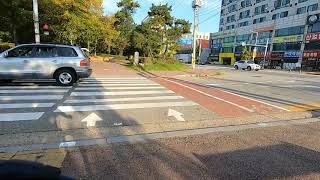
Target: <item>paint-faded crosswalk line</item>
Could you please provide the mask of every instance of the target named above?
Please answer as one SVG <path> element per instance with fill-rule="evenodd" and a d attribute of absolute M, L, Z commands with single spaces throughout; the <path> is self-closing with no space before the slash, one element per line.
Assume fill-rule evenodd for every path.
<path fill-rule="evenodd" d="M 199 105 L 195 103 L 190 101 L 185 101 L 183 102 L 172 102 L 152 103 L 147 103 L 127 104 L 121 104 L 103 105 L 99 105 L 79 106 L 59 106 L 55 112 L 72 112 L 91 111 L 96 111 L 111 110 L 115 110 L 134 109 L 155 108 L 166 107 L 177 107 L 194 106 Z"/>
<path fill-rule="evenodd" d="M 159 86 L 159 84 L 153 83 L 140 83 L 134 84 L 136 83 L 129 83 L 131 84 L 126 83 L 122 84 L 123 83 L 118 83 L 104 84 L 97 83 L 93 84 L 79 84 L 78 87 L 98 87 L 96 86 L 101 87 L 122 87 L 129 86 L 127 87 L 132 86 L 134 87 L 139 86 L 144 86 L 142 87 L 149 86 Z"/>
<path fill-rule="evenodd" d="M 0 94 L 14 94 L 27 93 L 25 94 L 34 93 L 65 93 L 69 91 L 68 89 L 63 89 L 55 90 L 49 89 L 51 90 L 0 90 Z"/>
<path fill-rule="evenodd" d="M 37 120 L 45 113 L 43 112 L 34 112 L 30 113 L 0 113 L 0 122 L 5 122 L 20 121 Z"/>
<path fill-rule="evenodd" d="M 15 103 L 11 104 L 0 104 L 0 109 L 9 109 L 26 108 L 42 108 L 53 107 L 55 103 Z"/>
<path fill-rule="evenodd" d="M 100 91 L 92 92 L 75 92 L 71 93 L 71 96 L 104 96 L 121 95 L 135 95 L 152 94 L 161 94 L 174 93 L 173 91 L 169 90 L 160 90 L 158 91 L 129 91 L 111 92 L 98 92 Z"/>
<path fill-rule="evenodd" d="M 95 90 L 103 90 L 101 91 L 106 90 L 140 90 L 144 89 L 142 90 L 149 89 L 165 89 L 165 87 L 159 86 L 152 86 L 154 87 L 150 86 L 152 87 L 107 87 L 101 88 L 91 87 L 75 88 L 75 91 L 81 91 L 79 90 L 83 91 L 86 90 L 84 91 Z"/>
<path fill-rule="evenodd" d="M 30 95 L 26 96 L 0 96 L 0 101 L 4 101 L 19 100 L 59 100 L 63 98 L 63 95 Z"/>
<path fill-rule="evenodd" d="M 81 99 L 67 100 L 63 103 L 81 104 L 79 103 L 106 103 L 113 102 L 138 101 L 146 101 L 163 100 L 175 100 L 184 99 L 184 97 L 180 96 L 156 96 L 154 97 L 142 97 L 124 98 L 118 98 L 100 99 Z"/>

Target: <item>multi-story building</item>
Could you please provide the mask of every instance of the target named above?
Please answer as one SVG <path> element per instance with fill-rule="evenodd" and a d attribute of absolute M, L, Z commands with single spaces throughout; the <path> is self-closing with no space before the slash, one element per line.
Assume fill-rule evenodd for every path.
<path fill-rule="evenodd" d="M 251 52 L 255 44 L 261 45 L 266 45 L 268 40 L 268 46 L 266 60 L 265 64 L 269 67 L 274 68 L 278 67 L 285 68 L 291 68 L 300 67 L 310 69 L 319 69 L 320 63 L 320 0 L 228 0 L 222 0 L 221 15 L 219 27 L 219 32 L 210 34 L 210 39 L 213 59 L 225 64 L 231 64 L 240 59 L 240 53 L 244 47 L 244 43 Z M 265 47 L 257 47 L 257 54 L 255 60 L 259 62 L 265 58 Z"/>

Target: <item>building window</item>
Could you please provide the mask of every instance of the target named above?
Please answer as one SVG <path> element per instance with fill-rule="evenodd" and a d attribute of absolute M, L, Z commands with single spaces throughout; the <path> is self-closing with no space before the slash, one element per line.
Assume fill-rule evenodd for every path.
<path fill-rule="evenodd" d="M 223 49 L 222 47 L 222 52 L 225 53 L 232 53 L 233 51 L 233 47 L 224 47 Z"/>
<path fill-rule="evenodd" d="M 279 29 L 275 31 L 275 35 L 276 37 L 283 36 L 296 35 L 303 34 L 304 32 L 304 26 L 297 26 L 295 27 L 291 27 L 287 28 Z"/>
<path fill-rule="evenodd" d="M 239 23 L 239 27 L 248 26 L 250 24 L 248 23 L 250 22 L 247 21 Z"/>
<path fill-rule="evenodd" d="M 266 21 L 266 17 L 260 17 L 262 18 L 258 18 L 253 20 L 253 24 L 256 24 L 261 23 Z"/>
<path fill-rule="evenodd" d="M 238 35 L 236 39 L 236 41 L 237 43 L 246 41 L 250 40 L 250 34 L 246 34 L 242 35 Z"/>
<path fill-rule="evenodd" d="M 290 2 L 290 0 L 276 0 L 274 3 L 275 10 L 276 9 L 278 9 L 284 7 L 289 6 Z"/>
<path fill-rule="evenodd" d="M 228 16 L 227 19 L 227 23 L 234 22 L 235 20 L 235 15 L 230 15 L 232 16 Z"/>
<path fill-rule="evenodd" d="M 280 18 L 283 18 L 288 16 L 288 11 L 284 11 L 286 12 L 281 12 L 280 14 Z"/>
<path fill-rule="evenodd" d="M 273 51 L 281 51 L 296 50 L 300 50 L 301 48 L 301 43 L 297 42 L 292 42 L 294 43 L 285 43 L 277 44 L 273 44 Z"/>
<path fill-rule="evenodd" d="M 280 13 L 274 14 L 272 16 L 272 20 L 274 20 L 287 17 L 288 15 L 288 11 L 285 11 Z"/>
<path fill-rule="evenodd" d="M 318 21 L 318 22 L 309 26 L 308 31 L 309 33 L 320 32 L 320 21 Z"/>
<path fill-rule="evenodd" d="M 264 1 L 266 0 L 256 0 L 256 3 L 259 3 Z"/>
<path fill-rule="evenodd" d="M 242 1 L 240 4 L 242 8 L 246 7 L 251 6 L 251 0 L 244 0 L 246 1 Z"/>
<path fill-rule="evenodd" d="M 255 8 L 255 15 L 257 15 L 262 14 L 267 12 L 268 5 L 266 4 Z"/>
<path fill-rule="evenodd" d="M 234 42 L 234 38 L 236 37 L 232 36 L 229 36 L 231 37 L 225 37 L 223 40 L 224 43 L 233 43 Z"/>
<path fill-rule="evenodd" d="M 320 49 L 320 42 L 318 41 L 312 41 L 314 42 L 306 43 L 305 46 L 305 50 L 316 50 Z"/>
<path fill-rule="evenodd" d="M 318 4 L 317 3 L 309 6 L 308 7 L 307 11 L 309 12 L 314 11 L 316 11 L 318 8 Z"/>
<path fill-rule="evenodd" d="M 228 12 L 230 13 L 236 11 L 236 5 L 235 4 L 228 7 Z"/>
<path fill-rule="evenodd" d="M 298 3 L 302 3 L 307 1 L 309 0 L 298 0 Z"/>
<path fill-rule="evenodd" d="M 247 11 L 240 12 L 239 17 L 239 19 L 242 19 L 250 17 L 250 10 L 245 10 Z"/>
<path fill-rule="evenodd" d="M 297 14 L 302 14 L 306 13 L 306 7 L 302 7 L 297 9 Z"/>
<path fill-rule="evenodd" d="M 220 20 L 220 24 L 221 26 L 224 22 L 224 19 L 222 17 Z"/>
<path fill-rule="evenodd" d="M 266 32 L 260 32 L 258 35 L 258 39 L 264 39 L 271 38 L 272 37 L 272 33 L 268 31 Z"/>

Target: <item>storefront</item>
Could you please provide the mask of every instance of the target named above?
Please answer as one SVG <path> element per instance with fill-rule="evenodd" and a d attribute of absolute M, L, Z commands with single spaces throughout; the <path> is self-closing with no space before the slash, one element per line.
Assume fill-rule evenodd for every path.
<path fill-rule="evenodd" d="M 272 52 L 270 57 L 270 61 L 268 65 L 268 68 L 273 69 L 282 69 L 283 62 L 284 52 Z"/>
<path fill-rule="evenodd" d="M 255 59 L 255 63 L 258 64 L 263 65 L 264 63 L 264 66 L 269 66 L 270 62 L 270 60 L 271 52 L 267 52 L 266 57 L 265 56 L 265 52 L 257 52 Z"/>
<path fill-rule="evenodd" d="M 302 69 L 308 71 L 320 71 L 320 50 L 305 50 L 303 54 Z"/>
<path fill-rule="evenodd" d="M 308 71 L 319 70 L 320 52 L 320 32 L 316 32 L 314 33 L 309 33 L 306 35 L 305 42 L 306 42 L 305 46 L 305 50 L 303 54 L 303 69 Z"/>

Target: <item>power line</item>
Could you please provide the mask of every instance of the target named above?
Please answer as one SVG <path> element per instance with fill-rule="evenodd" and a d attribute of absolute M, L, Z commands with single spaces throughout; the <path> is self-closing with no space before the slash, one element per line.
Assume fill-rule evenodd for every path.
<path fill-rule="evenodd" d="M 207 18 L 199 23 L 200 24 L 201 24 L 215 17 L 221 13 L 219 12 L 215 13 L 214 15 Z"/>

